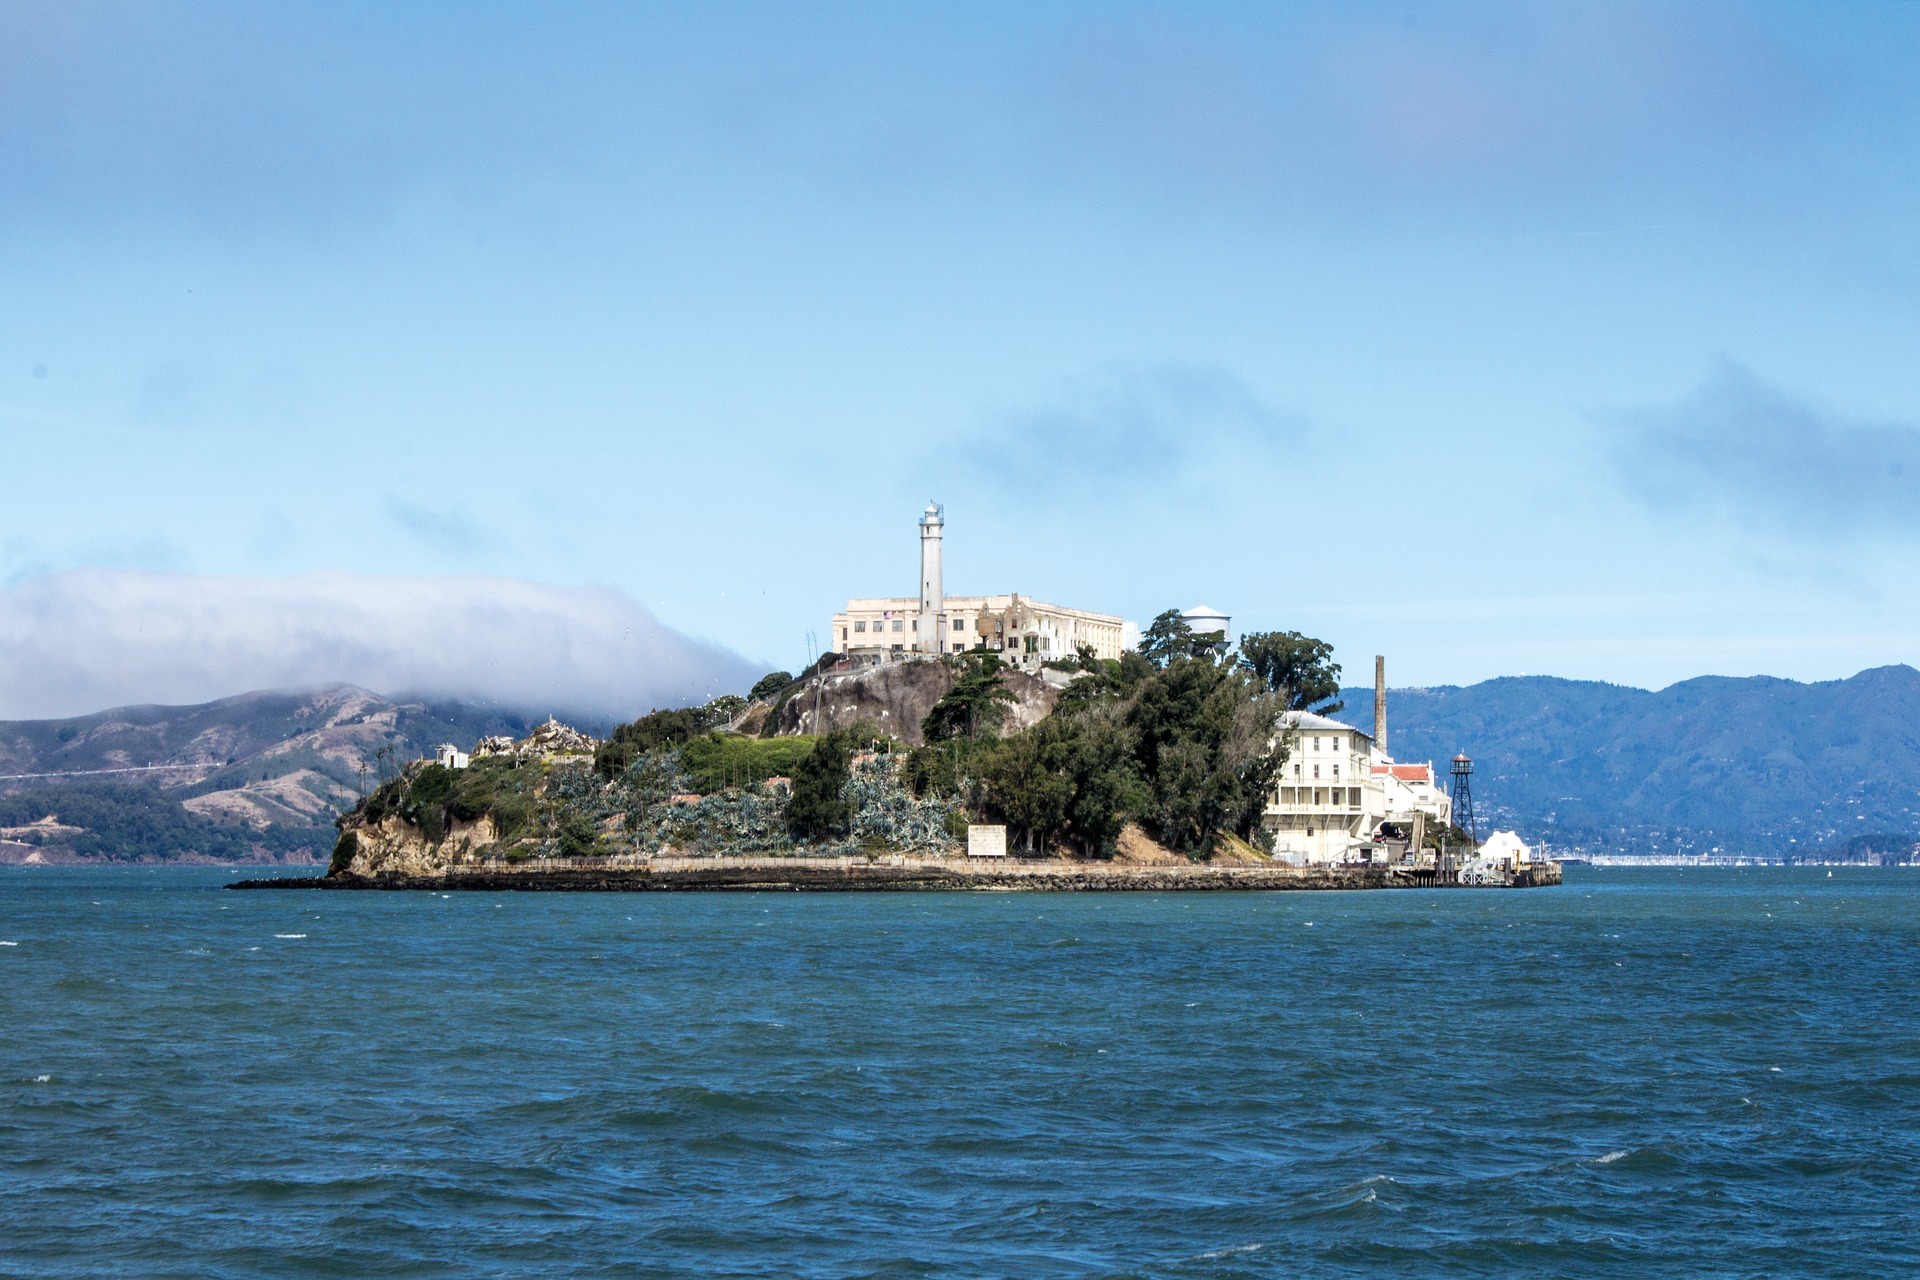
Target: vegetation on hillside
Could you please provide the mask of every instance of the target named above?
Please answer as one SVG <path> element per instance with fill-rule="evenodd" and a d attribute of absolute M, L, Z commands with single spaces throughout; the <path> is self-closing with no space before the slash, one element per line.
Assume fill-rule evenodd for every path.
<path fill-rule="evenodd" d="M 54 785 L 0 798 L 0 827 L 25 828 L 48 818 L 77 831 L 24 834 L 14 838 L 60 848 L 81 856 L 113 861 L 168 860 L 194 856 L 215 860 L 240 860 L 255 855 L 257 846 L 279 855 L 310 848 L 323 853 L 327 846 L 319 832 L 279 829 L 257 832 L 220 824 L 185 809 L 178 799 L 151 786 L 135 784 L 83 783 Z"/>
<path fill-rule="evenodd" d="M 1300 700 L 1323 701 L 1326 686 L 1339 687 L 1329 646 L 1292 635 L 1249 635 L 1235 659 L 1218 633 L 1195 635 L 1177 610 L 1157 616 L 1138 651 L 1103 663 L 1087 652 L 1057 666 L 1079 671 L 1046 721 L 1002 739 L 997 720 L 980 712 L 995 705 L 995 666 L 980 662 L 963 674 L 923 727 L 928 746 L 916 752 L 907 777 L 922 792 L 959 796 L 977 813 L 1005 822 L 1018 846 L 1033 852 L 1056 850 L 1084 857 L 1110 857 L 1124 824 L 1135 821 L 1166 846 L 1199 858 L 1210 853 L 1221 835 L 1251 838 L 1284 755 L 1273 730 L 1280 713 Z"/>

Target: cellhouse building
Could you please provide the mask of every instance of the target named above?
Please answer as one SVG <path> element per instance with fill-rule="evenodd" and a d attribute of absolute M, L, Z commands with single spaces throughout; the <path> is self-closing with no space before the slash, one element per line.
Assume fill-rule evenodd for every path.
<path fill-rule="evenodd" d="M 1117 659 L 1122 651 L 1126 624 L 1123 618 L 1045 603 L 1017 594 L 986 596 L 945 596 L 942 574 L 943 506 L 930 502 L 920 520 L 920 577 L 918 597 L 849 598 L 844 612 L 834 615 L 831 626 L 832 648 L 856 662 L 879 663 L 913 656 L 991 651 L 1012 665 L 1031 671 L 1050 659 L 1070 659 L 1084 646 L 1100 658 Z"/>

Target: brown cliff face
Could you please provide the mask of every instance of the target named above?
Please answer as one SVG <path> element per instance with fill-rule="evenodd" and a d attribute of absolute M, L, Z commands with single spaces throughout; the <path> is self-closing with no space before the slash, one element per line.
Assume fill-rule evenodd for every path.
<path fill-rule="evenodd" d="M 358 840 L 355 853 L 345 870 L 347 876 L 406 876 L 441 875 L 470 856 L 483 853 L 498 842 L 492 816 L 484 815 L 472 822 L 454 822 L 440 842 L 429 841 L 421 829 L 392 814 L 375 823 L 360 823 L 349 827 Z"/>
<path fill-rule="evenodd" d="M 810 680 L 780 708 L 777 732 L 782 735 L 822 733 L 848 728 L 863 719 L 876 723 L 895 738 L 914 746 L 923 745 L 922 721 L 955 681 L 957 672 L 944 660 L 931 658 L 832 671 Z M 1003 730 L 1010 732 L 1031 727 L 1049 714 L 1059 693 L 1052 684 L 1022 672 L 1002 669 L 1000 676 L 1017 701 L 1009 707 Z"/>

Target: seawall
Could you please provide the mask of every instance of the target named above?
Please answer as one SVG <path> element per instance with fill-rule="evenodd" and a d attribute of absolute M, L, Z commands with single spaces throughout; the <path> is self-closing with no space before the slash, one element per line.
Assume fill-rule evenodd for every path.
<path fill-rule="evenodd" d="M 1159 865 L 975 859 L 734 857 L 702 858 L 542 860 L 518 864 L 487 863 L 454 867 L 432 875 L 292 877 L 235 882 L 233 889 L 568 891 L 1281 891 L 1460 887 L 1384 867 L 1217 864 Z M 1558 864 L 1547 863 L 1511 887 L 1536 887 L 1561 882 Z"/>

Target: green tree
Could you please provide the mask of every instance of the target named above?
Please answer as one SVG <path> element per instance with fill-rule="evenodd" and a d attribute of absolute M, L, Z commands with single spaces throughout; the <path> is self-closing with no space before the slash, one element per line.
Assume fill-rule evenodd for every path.
<path fill-rule="evenodd" d="M 922 734 L 928 743 L 998 734 L 1009 706 L 1016 700 L 1000 676 L 1001 661 L 995 653 L 967 654 L 960 676 L 923 719 Z"/>
<path fill-rule="evenodd" d="M 706 708 L 679 708 L 654 711 L 630 723 L 618 726 L 609 738 L 596 749 L 594 767 L 601 777 L 611 780 L 623 774 L 638 756 L 665 746 L 682 745 L 708 730 L 712 713 Z"/>
<path fill-rule="evenodd" d="M 1161 667 L 1178 658 L 1199 658 L 1218 661 L 1226 654 L 1228 647 L 1224 631 L 1195 632 L 1179 610 L 1169 609 L 1156 616 L 1142 637 L 1139 652 L 1154 666 Z"/>
<path fill-rule="evenodd" d="M 1281 709 L 1280 700 L 1239 669 L 1203 658 L 1176 658 L 1133 690 L 1125 706 L 1125 722 L 1137 735 L 1134 754 L 1147 791 L 1144 819 L 1164 844 L 1195 854 L 1209 852 L 1216 832 L 1224 830 L 1247 838 L 1258 822 L 1284 754 L 1274 746 L 1274 726 Z"/>
<path fill-rule="evenodd" d="M 748 695 L 750 700 L 758 700 L 772 696 L 794 683 L 794 677 L 788 672 L 783 670 L 772 672 L 760 678 L 752 687 Z"/>
<path fill-rule="evenodd" d="M 1294 632 L 1249 633 L 1240 640 L 1239 664 L 1285 702 L 1286 709 L 1330 714 L 1341 710 L 1344 704 L 1339 700 L 1341 665 L 1332 661 L 1333 648 L 1329 643 Z"/>
<path fill-rule="evenodd" d="M 559 832 L 560 854 L 569 857 L 583 857 L 592 855 L 600 851 L 600 832 L 593 822 L 583 815 L 570 815 L 561 822 Z"/>
<path fill-rule="evenodd" d="M 850 775 L 852 744 L 848 734 L 843 731 L 821 736 L 794 769 L 787 814 L 788 827 L 797 840 L 821 840 L 844 831 L 851 818 L 851 806 L 844 794 Z"/>
<path fill-rule="evenodd" d="M 1061 846 L 1082 857 L 1111 856 L 1120 829 L 1146 798 L 1131 753 L 1132 737 L 1114 705 L 1108 705 L 1077 714 L 1055 714 L 1033 728 L 996 745 L 978 762 L 979 790 L 982 804 L 1011 827 L 1029 851 L 1045 851 Z"/>
<path fill-rule="evenodd" d="M 961 790 L 960 751 L 965 742 L 956 740 L 914 748 L 907 754 L 902 777 L 916 798 L 953 796 Z"/>
<path fill-rule="evenodd" d="M 1155 667 L 1163 667 L 1174 658 L 1190 655 L 1194 634 L 1191 627 L 1178 609 L 1168 609 L 1156 616 L 1142 636 L 1138 652 Z"/>

